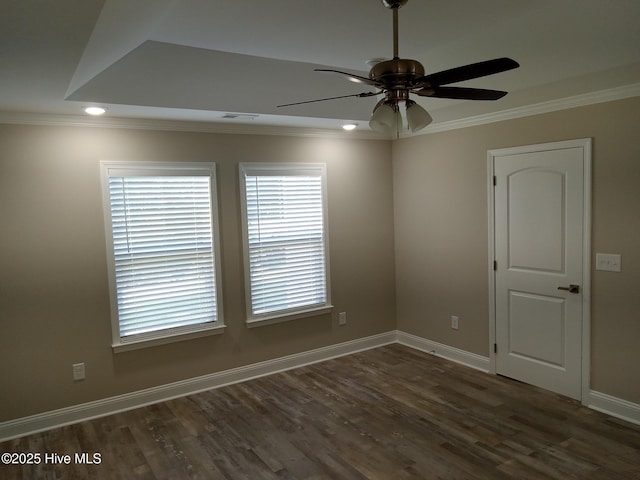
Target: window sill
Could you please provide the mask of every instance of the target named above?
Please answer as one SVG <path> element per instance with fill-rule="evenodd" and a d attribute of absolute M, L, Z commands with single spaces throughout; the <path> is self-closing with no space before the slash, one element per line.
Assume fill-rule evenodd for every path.
<path fill-rule="evenodd" d="M 324 305 L 324 306 L 312 309 L 290 313 L 279 314 L 271 316 L 254 319 L 248 319 L 246 322 L 248 328 L 252 328 L 269 325 L 277 323 L 281 323 L 303 318 L 322 315 L 331 312 L 333 305 Z"/>
<path fill-rule="evenodd" d="M 150 337 L 145 338 L 141 337 L 136 339 L 112 344 L 113 353 L 119 353 L 167 344 L 198 338 L 206 336 L 217 335 L 224 333 L 226 325 L 217 325 L 212 327 L 209 326 L 188 331 L 184 331 L 160 337 Z"/>

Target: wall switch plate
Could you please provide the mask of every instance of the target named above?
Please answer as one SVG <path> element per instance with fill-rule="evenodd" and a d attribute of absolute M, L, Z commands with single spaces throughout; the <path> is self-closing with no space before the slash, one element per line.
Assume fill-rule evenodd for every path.
<path fill-rule="evenodd" d="M 345 325 L 347 321 L 347 316 L 346 312 L 340 312 L 339 315 L 339 325 Z"/>
<path fill-rule="evenodd" d="M 621 255 L 617 254 L 612 254 L 596 253 L 596 270 L 619 272 L 621 271 Z"/>
<path fill-rule="evenodd" d="M 457 316 L 451 316 L 451 328 L 457 330 L 459 327 L 459 317 Z"/>
<path fill-rule="evenodd" d="M 83 363 L 72 364 L 73 375 L 73 379 L 74 381 L 83 380 L 86 378 L 85 371 L 85 364 Z"/>

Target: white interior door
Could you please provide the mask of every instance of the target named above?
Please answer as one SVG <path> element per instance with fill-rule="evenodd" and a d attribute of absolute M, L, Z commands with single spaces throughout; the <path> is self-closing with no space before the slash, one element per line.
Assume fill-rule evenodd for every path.
<path fill-rule="evenodd" d="M 583 297 L 585 289 L 585 258 L 590 254 L 585 249 L 585 185 L 585 154 L 584 141 L 575 141 L 490 151 L 494 178 L 494 264 L 495 328 L 495 372 L 577 399 L 581 399 L 583 370 Z"/>

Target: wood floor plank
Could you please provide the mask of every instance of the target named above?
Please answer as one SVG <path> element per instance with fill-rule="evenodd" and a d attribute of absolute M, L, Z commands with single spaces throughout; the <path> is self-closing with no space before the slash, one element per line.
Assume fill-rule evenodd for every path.
<path fill-rule="evenodd" d="M 0 443 L 0 452 L 78 453 L 101 454 L 101 464 L 78 464 L 0 465 L 0 479 L 120 479 L 321 480 L 461 479 L 465 480 L 554 479 L 640 479 L 640 427 L 586 408 L 575 401 L 519 382 L 487 374 L 399 345 L 390 345 L 162 403 Z"/>

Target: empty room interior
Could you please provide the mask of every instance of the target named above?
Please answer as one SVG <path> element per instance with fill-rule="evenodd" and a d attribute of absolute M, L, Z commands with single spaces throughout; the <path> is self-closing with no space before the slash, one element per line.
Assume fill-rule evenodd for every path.
<path fill-rule="evenodd" d="M 25 0 L 0 2 L 0 478 L 329 478 L 472 478 L 640 478 L 640 4 L 634 0 L 454 1 L 358 0 L 217 2 L 202 0 Z"/>

